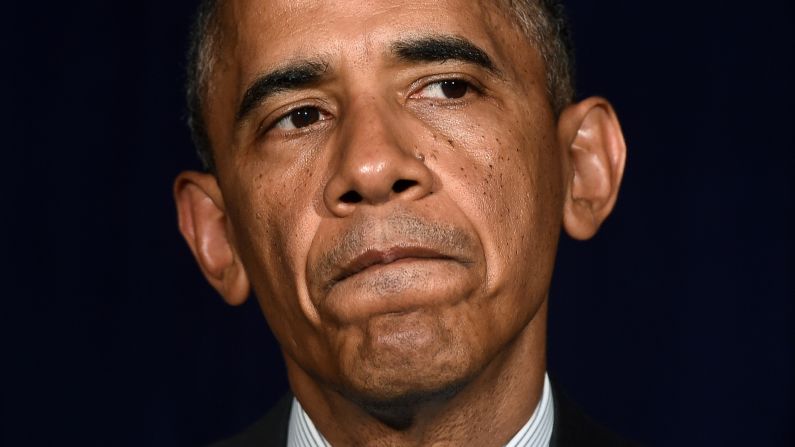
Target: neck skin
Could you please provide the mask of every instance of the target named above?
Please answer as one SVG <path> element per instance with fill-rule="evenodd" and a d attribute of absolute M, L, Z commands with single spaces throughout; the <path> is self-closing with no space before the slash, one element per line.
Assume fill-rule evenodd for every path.
<path fill-rule="evenodd" d="M 416 408 L 412 424 L 401 430 L 392 429 L 341 395 L 313 379 L 287 355 L 286 362 L 291 388 L 304 409 L 320 432 L 332 445 L 369 446 L 386 446 L 471 445 L 500 447 L 506 444 L 531 417 L 541 397 L 546 367 L 545 348 L 547 305 L 545 301 L 528 325 L 462 389 L 449 399 L 435 402 Z"/>

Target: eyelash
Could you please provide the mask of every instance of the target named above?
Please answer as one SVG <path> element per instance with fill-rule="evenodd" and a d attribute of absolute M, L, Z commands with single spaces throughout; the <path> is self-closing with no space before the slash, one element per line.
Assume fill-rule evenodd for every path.
<path fill-rule="evenodd" d="M 415 85 L 420 84 L 415 88 L 410 89 L 413 93 L 409 95 L 409 99 L 431 86 L 448 82 L 459 82 L 465 84 L 468 90 L 463 95 L 469 95 L 471 90 L 471 92 L 479 95 L 483 93 L 483 89 L 478 83 L 467 76 L 459 75 L 460 74 L 452 75 L 449 74 L 436 76 L 430 80 L 426 79 L 417 82 Z M 446 99 L 434 98 L 421 98 L 419 99 L 437 100 L 440 102 L 456 102 L 465 101 L 465 98 L 450 98 Z"/>
<path fill-rule="evenodd" d="M 302 103 L 291 107 L 286 111 L 280 114 L 277 118 L 262 125 L 258 134 L 263 137 L 274 129 L 284 120 L 288 118 L 293 114 L 303 109 L 317 109 L 321 115 L 331 116 L 331 114 L 325 111 L 324 108 L 315 104 Z M 307 126 L 287 131 L 288 133 L 298 135 L 301 133 L 314 126 L 316 122 Z M 327 119 L 322 119 L 319 121 L 327 121 Z"/>

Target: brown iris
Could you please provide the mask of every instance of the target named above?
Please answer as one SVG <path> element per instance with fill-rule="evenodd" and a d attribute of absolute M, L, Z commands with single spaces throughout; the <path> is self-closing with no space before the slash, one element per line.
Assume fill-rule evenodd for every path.
<path fill-rule="evenodd" d="M 320 120 L 320 113 L 318 109 L 314 107 L 304 107 L 293 111 L 290 115 L 290 122 L 297 128 L 302 128 L 313 124 Z"/>
<path fill-rule="evenodd" d="M 444 94 L 447 98 L 453 99 L 457 99 L 463 97 L 467 92 L 469 88 L 469 84 L 463 81 L 451 80 L 441 81 L 441 89 Z"/>

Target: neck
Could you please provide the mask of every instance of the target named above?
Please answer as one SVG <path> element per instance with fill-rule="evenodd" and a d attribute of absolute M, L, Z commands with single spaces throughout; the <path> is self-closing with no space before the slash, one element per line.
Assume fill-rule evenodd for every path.
<path fill-rule="evenodd" d="M 290 359 L 286 359 L 291 387 L 297 398 L 320 432 L 332 445 L 375 446 L 467 445 L 504 446 L 531 416 L 542 394 L 545 370 L 545 339 L 547 306 L 545 302 L 534 317 L 515 339 L 491 360 L 476 376 L 431 395 L 411 396 L 398 402 L 376 404 L 348 399 L 338 392 L 314 379 Z"/>

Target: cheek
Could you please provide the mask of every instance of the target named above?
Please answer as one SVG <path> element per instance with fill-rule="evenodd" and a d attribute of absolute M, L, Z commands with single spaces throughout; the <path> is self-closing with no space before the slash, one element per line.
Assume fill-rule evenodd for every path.
<path fill-rule="evenodd" d="M 312 237 L 318 228 L 319 220 L 314 210 L 312 179 L 314 172 L 300 165 L 275 175 L 272 168 L 268 170 L 265 162 L 255 163 L 247 169 L 239 171 L 236 190 L 241 192 L 231 203 L 239 204 L 233 212 L 237 246 L 256 295 L 271 327 L 278 337 L 296 337 L 295 328 L 305 327 L 308 321 L 317 320 L 317 313 L 307 297 L 304 284 L 306 257 Z"/>
<path fill-rule="evenodd" d="M 506 289 L 544 291 L 548 287 L 561 218 L 560 170 L 552 123 L 541 119 L 533 123 L 522 122 L 492 123 L 488 126 L 470 125 L 454 139 L 447 140 L 448 149 L 439 163 L 448 174 L 446 189 L 472 222 L 481 240 L 486 257 L 489 295 L 499 294 Z"/>

